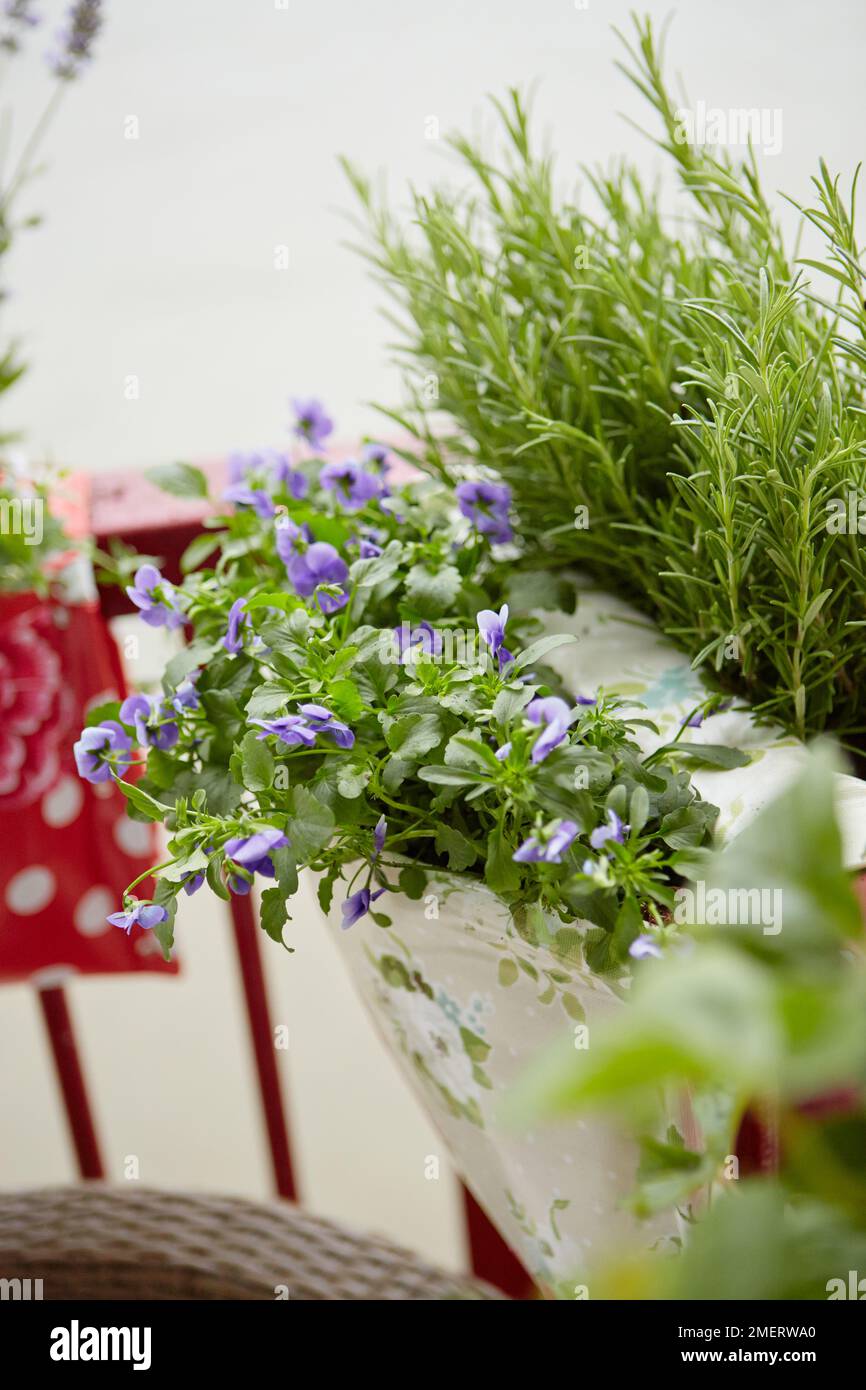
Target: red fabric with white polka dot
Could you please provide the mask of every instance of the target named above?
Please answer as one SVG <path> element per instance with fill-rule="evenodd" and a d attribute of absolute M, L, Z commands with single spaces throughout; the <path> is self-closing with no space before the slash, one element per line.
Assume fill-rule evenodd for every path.
<path fill-rule="evenodd" d="M 172 974 L 177 966 L 165 964 L 152 933 L 135 930 L 131 938 L 105 921 L 108 913 L 119 910 L 124 887 L 157 860 L 157 842 L 154 827 L 128 819 L 125 799 L 112 783 L 92 785 L 78 778 L 71 749 L 89 708 L 126 695 L 118 652 L 96 603 L 68 606 L 30 594 L 0 595 L 0 981 L 34 979 L 39 984 L 59 983 L 67 975 L 154 970 Z M 136 891 L 145 898 L 153 886 L 147 880 Z"/>

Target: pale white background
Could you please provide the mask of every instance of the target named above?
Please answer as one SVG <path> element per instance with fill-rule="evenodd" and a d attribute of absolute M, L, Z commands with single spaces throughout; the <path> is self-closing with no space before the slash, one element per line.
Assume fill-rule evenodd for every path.
<path fill-rule="evenodd" d="M 337 417 L 342 438 L 378 429 L 368 401 L 398 399 L 378 292 L 344 243 L 352 200 L 335 157 L 344 152 L 368 172 L 387 171 L 390 191 L 401 202 L 406 186 L 455 176 L 441 142 L 424 138 L 430 122 L 472 130 L 484 119 L 484 94 L 539 80 L 536 115 L 556 147 L 563 183 L 578 164 L 630 153 L 650 172 L 658 166 L 652 146 L 616 114 L 646 117 L 638 98 L 611 66 L 618 50 L 609 24 L 627 25 L 628 4 L 618 0 L 436 0 L 330 0 L 326 4 L 256 0 L 114 0 L 93 70 L 72 91 L 44 147 L 47 169 L 28 191 L 25 207 L 46 213 L 45 226 L 21 239 L 11 259 L 5 325 L 19 334 L 33 367 L 24 383 L 4 399 L 0 430 L 26 428 L 32 451 L 77 468 L 133 467 L 283 440 L 290 392 L 323 394 Z M 94 1088 L 111 1176 L 121 1180 L 126 1155 L 140 1158 L 142 1181 L 265 1195 L 268 1183 L 227 923 L 203 894 L 189 904 L 179 925 L 186 969 L 182 981 L 82 982 L 70 991 Z M 294 958 L 265 947 L 275 1017 L 290 1026 L 291 1052 L 281 1055 L 306 1201 L 320 1211 L 385 1230 L 450 1265 L 462 1259 L 456 1191 L 449 1177 L 426 1183 L 423 1160 L 439 1146 L 360 1014 L 308 901 L 296 913 Z M 783 149 L 763 166 L 768 185 L 806 199 L 819 154 L 848 176 L 862 153 L 865 8 L 861 0 L 690 0 L 680 4 L 669 38 L 670 69 L 683 73 L 691 100 L 718 106 L 783 108 Z M 68 1179 L 72 1171 L 33 1001 L 22 987 L 0 993 L 0 1183 L 6 1186 Z M 44 33 L 33 40 L 33 60 L 8 69 L 2 98 L 15 108 L 15 146 L 48 93 L 37 56 L 46 48 Z M 139 377 L 140 399 L 125 400 L 124 381 Z M 289 269 L 273 266 L 279 246 L 288 247 Z M 643 0 L 659 23 L 670 6 Z M 137 119 L 139 139 L 124 138 L 131 116 Z"/>

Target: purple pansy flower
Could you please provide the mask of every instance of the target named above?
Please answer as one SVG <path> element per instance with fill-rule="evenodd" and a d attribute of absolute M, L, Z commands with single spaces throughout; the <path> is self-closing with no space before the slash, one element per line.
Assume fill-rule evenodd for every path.
<path fill-rule="evenodd" d="M 637 936 L 629 948 L 629 955 L 636 959 L 643 959 L 648 957 L 663 958 L 663 953 L 657 941 L 650 934 L 644 933 Z"/>
<path fill-rule="evenodd" d="M 332 736 L 337 746 L 346 749 L 350 748 L 354 745 L 355 737 L 353 732 L 348 725 L 337 719 L 323 706 L 313 703 L 306 703 L 299 706 L 300 713 L 306 718 L 315 734 L 328 733 Z"/>
<path fill-rule="evenodd" d="M 377 558 L 383 554 L 383 549 L 377 542 L 377 536 L 375 532 L 370 532 L 357 538 L 357 542 L 359 549 L 359 558 L 364 559 Z"/>
<path fill-rule="evenodd" d="M 292 468 L 289 456 L 281 453 L 272 453 L 271 458 L 271 471 L 274 482 L 285 487 L 295 500 L 301 500 L 306 496 L 309 485 L 307 477 L 300 471 Z"/>
<path fill-rule="evenodd" d="M 309 748 L 315 744 L 315 732 L 308 725 L 303 716 L 295 714 L 290 714 L 270 720 L 262 720 L 254 719 L 249 722 L 264 731 L 257 736 L 260 741 L 272 734 L 289 746 L 298 746 L 302 744 Z"/>
<path fill-rule="evenodd" d="M 227 463 L 228 483 L 231 485 L 243 482 L 256 469 L 260 462 L 260 457 L 256 454 L 247 455 L 239 452 L 233 452 L 228 455 Z"/>
<path fill-rule="evenodd" d="M 538 764 L 567 737 L 570 715 L 570 710 L 565 701 L 557 696 L 533 699 L 526 708 L 525 714 L 531 723 L 542 726 L 542 733 L 537 737 L 532 750 L 531 757 L 532 764 Z"/>
<path fill-rule="evenodd" d="M 289 455 L 267 449 L 262 451 L 246 454 L 235 452 L 230 455 L 228 461 L 228 481 L 230 490 L 239 485 L 250 485 L 257 482 L 260 486 L 254 491 L 268 493 L 272 486 L 284 486 L 296 500 L 303 499 L 308 489 L 308 481 L 303 473 L 292 468 Z M 255 501 L 241 500 L 242 505 L 257 505 Z M 237 500 L 224 494 L 227 501 Z M 269 511 L 267 515 L 273 515 L 273 511 Z"/>
<path fill-rule="evenodd" d="M 399 627 L 393 628 L 397 658 L 400 664 L 408 664 L 417 660 L 421 654 L 429 658 L 440 656 L 443 648 L 443 638 L 441 633 L 425 620 L 421 620 L 418 624 L 412 626 L 405 620 Z"/>
<path fill-rule="evenodd" d="M 512 745 L 511 741 L 508 741 L 495 751 L 494 757 L 499 761 L 505 761 L 508 757 L 511 751 Z"/>
<path fill-rule="evenodd" d="M 593 706 L 597 704 L 597 698 L 581 695 L 579 694 L 576 698 L 576 704 L 580 706 Z"/>
<path fill-rule="evenodd" d="M 195 872 L 191 871 L 183 875 L 181 882 L 185 893 L 189 896 L 191 896 L 200 889 L 205 880 L 205 876 L 204 872 Z"/>
<path fill-rule="evenodd" d="M 504 645 L 505 628 L 509 614 L 508 604 L 504 604 L 498 614 L 492 610 L 481 610 L 477 615 L 477 623 L 482 640 L 490 649 L 492 655 L 498 658 L 499 671 L 501 672 L 505 664 L 512 659 L 512 655 Z"/>
<path fill-rule="evenodd" d="M 327 542 L 314 542 L 301 549 L 301 539 L 296 537 L 295 547 L 286 563 L 288 577 L 298 595 L 303 598 L 309 598 L 320 585 L 344 585 L 348 577 L 348 567 L 333 545 Z M 336 611 L 348 602 L 348 594 L 344 588 L 341 594 L 318 594 L 318 600 L 322 611 L 327 614 Z M 281 542 L 278 532 L 278 548 Z"/>
<path fill-rule="evenodd" d="M 550 834 L 540 839 L 535 836 L 530 836 L 513 855 L 514 860 L 520 862 L 536 862 L 561 863 L 563 855 L 578 834 L 578 825 L 570 820 L 560 820 Z"/>
<path fill-rule="evenodd" d="M 457 486 L 455 493 L 461 514 L 472 522 L 478 532 L 489 537 L 492 543 L 505 543 L 512 539 L 513 534 L 509 519 L 511 492 L 507 485 L 488 482 L 463 482 Z"/>
<path fill-rule="evenodd" d="M 296 418 L 294 433 L 305 441 L 314 449 L 320 448 L 328 436 L 332 433 L 334 425 L 321 402 L 314 398 L 293 398 L 291 402 Z"/>
<path fill-rule="evenodd" d="M 249 624 L 249 616 L 246 611 L 246 599 L 238 598 L 233 603 L 228 614 L 227 631 L 222 643 L 226 651 L 232 654 L 237 654 L 243 647 L 242 627 Z"/>
<path fill-rule="evenodd" d="M 73 746 L 73 750 L 77 769 L 80 776 L 92 783 L 106 782 L 111 779 L 114 770 L 121 777 L 131 763 L 130 751 L 132 746 L 131 739 L 117 721 L 107 720 L 99 724 L 83 729 L 79 739 Z"/>
<path fill-rule="evenodd" d="M 321 488 L 334 493 L 339 504 L 346 510 L 357 510 L 371 500 L 383 495 L 383 483 L 378 475 L 366 472 L 355 460 L 347 460 L 342 463 L 331 462 L 322 467 L 319 477 Z"/>
<path fill-rule="evenodd" d="M 135 605 L 139 608 L 143 621 L 153 627 L 166 627 L 171 630 L 182 626 L 185 620 L 182 612 L 176 607 L 174 587 L 162 577 L 161 573 L 153 564 L 143 564 L 135 573 L 133 585 L 126 587 L 126 593 Z M 156 593 L 157 589 L 161 592 L 161 597 Z"/>
<path fill-rule="evenodd" d="M 312 542 L 312 534 L 307 525 L 299 526 L 285 513 L 281 513 L 278 517 L 276 524 L 276 550 L 286 566 L 296 554 L 302 553 L 308 544 Z"/>
<path fill-rule="evenodd" d="M 593 849 L 599 850 L 610 840 L 623 844 L 630 827 L 622 821 L 615 811 L 610 808 L 607 812 L 607 824 L 594 829 L 590 837 L 590 844 Z"/>
<path fill-rule="evenodd" d="M 389 450 L 382 443 L 372 442 L 367 444 L 363 447 L 361 457 L 363 463 L 372 465 L 380 470 L 384 470 L 387 466 Z"/>
<path fill-rule="evenodd" d="M 234 865 L 241 867 L 251 875 L 258 873 L 267 878 L 275 878 L 275 869 L 270 855 L 274 850 L 289 845 L 288 837 L 273 827 L 246 837 L 235 837 L 225 842 L 224 849 L 226 859 Z M 232 891 L 239 895 L 247 895 L 251 887 L 250 881 L 239 874 L 229 873 L 228 882 Z"/>
<path fill-rule="evenodd" d="M 370 887 L 365 887 L 345 899 L 342 905 L 342 929 L 348 929 L 370 910 L 371 902 L 375 902 L 387 889 L 383 888 L 371 893 Z"/>
<path fill-rule="evenodd" d="M 275 515 L 276 509 L 275 505 L 268 493 L 261 489 L 251 487 L 245 483 L 240 482 L 231 485 L 225 489 L 222 495 L 223 500 L 236 506 L 253 508 L 264 521 Z"/>
<path fill-rule="evenodd" d="M 374 843 L 374 850 L 371 858 L 371 862 L 375 861 L 380 855 L 384 847 L 387 831 L 387 821 L 383 814 L 379 819 L 374 829 L 373 835 Z"/>
<path fill-rule="evenodd" d="M 130 935 L 133 926 L 137 924 L 144 929 L 151 929 L 168 918 L 168 913 L 165 907 L 150 903 L 146 903 L 136 900 L 130 908 L 109 915 L 106 920 L 111 924 L 120 928 Z"/>
<path fill-rule="evenodd" d="M 134 725 L 139 746 L 152 747 L 165 751 L 176 744 L 180 733 L 176 721 L 163 719 L 168 710 L 165 701 L 155 701 L 144 695 L 138 694 L 126 698 L 120 706 L 120 718 L 124 723 Z"/>
<path fill-rule="evenodd" d="M 178 685 L 172 698 L 171 703 L 176 712 L 181 713 L 185 710 L 196 711 L 199 707 L 199 699 L 195 684 L 201 672 L 194 672 Z"/>

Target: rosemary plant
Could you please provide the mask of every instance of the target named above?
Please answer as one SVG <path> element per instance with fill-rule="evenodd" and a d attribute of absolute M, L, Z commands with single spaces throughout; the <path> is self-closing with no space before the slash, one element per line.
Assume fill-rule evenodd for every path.
<path fill-rule="evenodd" d="M 863 274 L 854 230 L 856 177 L 848 198 L 823 163 L 814 182 L 815 205 L 800 208 L 801 221 L 824 241 L 820 260 L 792 256 L 761 186 L 753 148 L 743 160 L 688 142 L 663 76 L 662 50 L 649 21 L 636 18 L 622 68 L 661 122 L 658 144 L 673 163 L 693 215 L 670 226 L 658 198 L 627 163 L 582 175 L 595 212 L 556 199 L 551 159 L 533 147 L 525 104 L 516 90 L 496 105 L 504 139 L 498 159 L 460 135 L 450 142 L 472 179 L 468 191 L 412 192 L 412 232 L 406 230 L 360 174 L 345 165 L 364 208 L 368 256 L 398 305 L 398 355 L 407 368 L 408 403 L 390 414 L 422 439 L 425 467 L 451 479 L 491 470 L 511 485 L 524 537 L 544 565 L 577 564 L 643 607 L 720 685 L 748 696 L 759 717 L 776 720 L 801 738 L 830 727 L 851 747 L 862 749 L 864 726 L 866 575 L 861 534 L 866 532 L 866 433 L 862 371 L 866 356 Z"/>

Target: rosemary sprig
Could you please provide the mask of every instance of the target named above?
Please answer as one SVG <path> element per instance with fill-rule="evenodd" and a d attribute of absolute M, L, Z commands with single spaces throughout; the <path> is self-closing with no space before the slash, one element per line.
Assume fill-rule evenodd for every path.
<path fill-rule="evenodd" d="M 746 694 L 759 716 L 775 719 L 801 738 L 830 727 L 849 745 L 862 747 L 866 716 L 866 648 L 859 629 L 866 618 L 864 545 L 856 523 L 866 491 L 866 431 L 863 384 L 866 344 L 863 273 L 855 232 L 855 186 L 847 199 L 823 162 L 815 182 L 816 201 L 800 217 L 824 242 L 823 256 L 792 261 L 761 185 L 753 150 L 740 159 L 678 140 L 676 108 L 664 82 L 662 53 L 649 20 L 638 18 L 621 67 L 661 120 L 660 148 L 671 158 L 692 214 L 673 223 L 630 165 L 583 173 L 593 212 L 556 198 L 550 158 L 534 150 L 526 107 L 516 90 L 496 106 L 504 140 L 497 158 L 459 135 L 450 142 L 472 181 L 468 191 L 412 192 L 410 232 L 350 168 L 369 234 L 366 252 L 397 307 L 398 354 L 404 365 L 409 401 L 399 418 L 416 428 L 430 470 L 455 479 L 476 468 L 492 469 L 511 485 L 525 543 L 551 565 L 578 564 L 639 604 L 724 688 Z"/>

